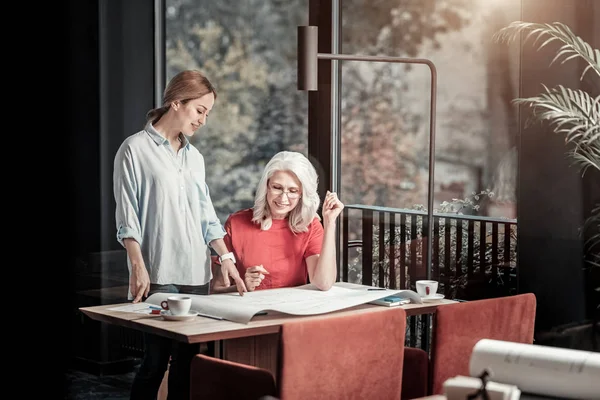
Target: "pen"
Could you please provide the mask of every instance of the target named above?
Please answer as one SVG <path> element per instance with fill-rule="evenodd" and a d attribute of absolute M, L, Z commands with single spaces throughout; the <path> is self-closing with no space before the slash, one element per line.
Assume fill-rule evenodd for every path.
<path fill-rule="evenodd" d="M 209 314 L 198 313 L 198 316 L 204 317 L 217 320 L 223 320 L 223 318 L 218 316 L 208 315 Z"/>
<path fill-rule="evenodd" d="M 370 288 L 366 290 L 371 291 L 384 291 L 388 289 L 383 288 Z"/>
<path fill-rule="evenodd" d="M 155 306 L 149 305 L 149 308 L 155 310 L 159 310 L 163 309 L 161 307 L 157 307 Z"/>

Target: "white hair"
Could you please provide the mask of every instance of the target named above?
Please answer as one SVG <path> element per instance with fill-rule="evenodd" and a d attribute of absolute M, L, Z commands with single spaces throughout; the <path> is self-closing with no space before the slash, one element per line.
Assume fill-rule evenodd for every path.
<path fill-rule="evenodd" d="M 278 171 L 285 171 L 294 174 L 301 184 L 301 191 L 302 195 L 294 209 L 289 213 L 288 220 L 290 229 L 295 233 L 304 232 L 308 231 L 308 227 L 315 217 L 319 218 L 317 211 L 320 203 L 320 199 L 317 192 L 318 184 L 318 176 L 315 168 L 303 154 L 297 152 L 283 151 L 273 156 L 265 167 L 256 191 L 254 204 L 252 221 L 257 224 L 261 224 L 261 230 L 268 230 L 272 225 L 272 218 L 267 199 L 268 180 Z"/>

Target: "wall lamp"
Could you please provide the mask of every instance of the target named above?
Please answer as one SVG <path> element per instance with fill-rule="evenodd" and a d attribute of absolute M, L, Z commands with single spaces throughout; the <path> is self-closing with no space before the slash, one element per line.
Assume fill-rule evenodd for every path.
<path fill-rule="evenodd" d="M 427 216 L 428 226 L 427 252 L 426 263 L 427 278 L 431 279 L 433 230 L 434 171 L 435 165 L 435 125 L 436 103 L 437 71 L 433 62 L 427 59 L 380 56 L 353 55 L 318 53 L 318 26 L 298 26 L 298 41 L 297 45 L 298 75 L 297 86 L 299 90 L 310 91 L 318 91 L 318 60 L 334 60 L 357 61 L 411 64 L 424 64 L 429 67 L 431 75 L 430 110 L 429 149 L 429 182 Z"/>

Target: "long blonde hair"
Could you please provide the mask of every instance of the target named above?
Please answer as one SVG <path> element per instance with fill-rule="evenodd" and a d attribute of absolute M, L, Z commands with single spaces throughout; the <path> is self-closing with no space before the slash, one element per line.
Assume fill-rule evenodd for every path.
<path fill-rule="evenodd" d="M 267 199 L 268 182 L 275 172 L 282 171 L 286 171 L 295 175 L 300 182 L 302 189 L 302 195 L 299 202 L 289 214 L 288 221 L 290 229 L 295 233 L 306 232 L 308 227 L 315 217 L 319 218 L 317 211 L 320 203 L 320 199 L 317 192 L 318 184 L 318 176 L 315 168 L 303 154 L 297 152 L 283 151 L 274 155 L 265 167 L 256 192 L 252 220 L 255 224 L 260 224 L 262 230 L 268 230 L 272 225 L 272 218 Z"/>

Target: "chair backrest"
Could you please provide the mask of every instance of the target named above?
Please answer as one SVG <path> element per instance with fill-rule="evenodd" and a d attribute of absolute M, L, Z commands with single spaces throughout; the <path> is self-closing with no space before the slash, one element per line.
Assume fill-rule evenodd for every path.
<path fill-rule="evenodd" d="M 535 295 L 530 293 L 439 306 L 436 311 L 431 359 L 431 394 L 442 394 L 444 380 L 457 375 L 469 376 L 469 362 L 474 345 L 483 338 L 533 344 L 536 303 Z"/>
<path fill-rule="evenodd" d="M 346 400 L 359 399 L 400 400 L 406 323 L 406 312 L 401 308 L 393 307 L 342 315 L 327 315 L 322 318 L 296 321 L 282 325 L 278 380 L 279 397 L 283 400 L 310 399 Z"/>

